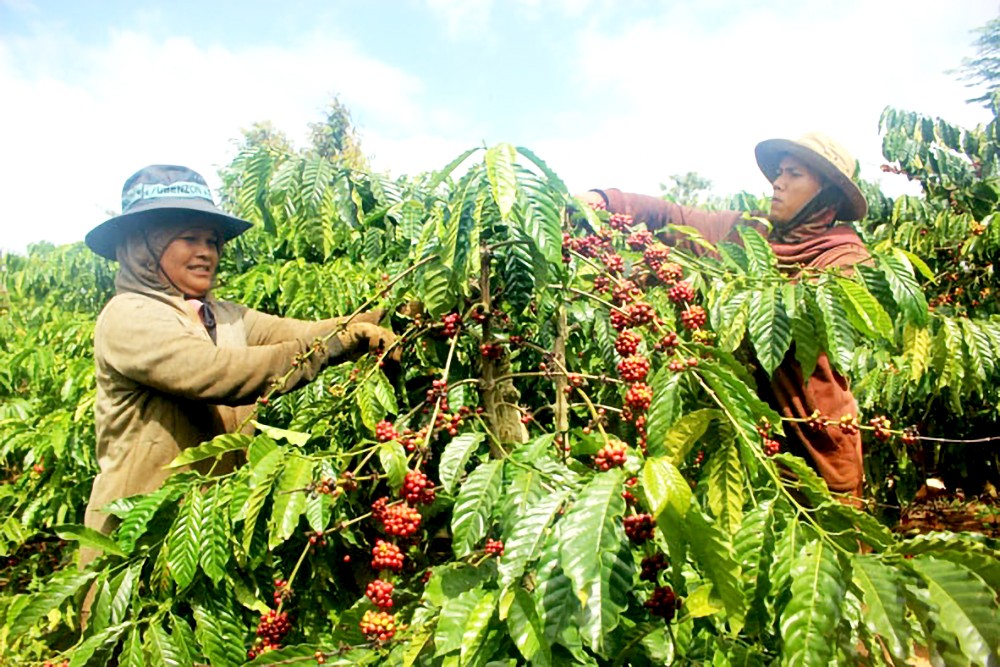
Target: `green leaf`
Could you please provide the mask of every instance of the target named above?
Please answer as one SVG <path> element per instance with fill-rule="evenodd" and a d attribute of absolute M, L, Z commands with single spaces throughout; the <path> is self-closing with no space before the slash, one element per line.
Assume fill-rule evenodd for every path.
<path fill-rule="evenodd" d="M 387 413 L 395 414 L 399 412 L 398 406 L 393 388 L 387 377 L 381 369 L 377 369 L 373 377 L 374 383 L 373 392 L 375 397 L 383 407 Z"/>
<path fill-rule="evenodd" d="M 909 321 L 919 326 L 926 324 L 928 316 L 927 303 L 923 292 L 914 276 L 912 267 L 905 253 L 900 248 L 893 248 L 893 254 L 880 257 L 879 267 L 885 275 L 897 304 L 906 315 Z"/>
<path fill-rule="evenodd" d="M 240 433 L 229 433 L 219 435 L 210 440 L 195 447 L 191 447 L 184 450 L 169 464 L 165 467 L 169 469 L 182 467 L 198 461 L 218 456 L 227 452 L 246 449 L 252 440 L 251 436 Z"/>
<path fill-rule="evenodd" d="M 460 650 L 460 659 L 463 664 L 467 662 L 470 656 L 483 642 L 483 638 L 489 628 L 496 611 L 497 603 L 496 591 L 485 591 L 479 597 L 466 619 L 462 637 L 462 642 Z"/>
<path fill-rule="evenodd" d="M 649 509 L 654 519 L 658 519 L 665 511 L 670 510 L 678 520 L 683 519 L 691 504 L 692 493 L 690 485 L 669 457 L 654 457 L 646 460 L 641 473 L 641 486 Z"/>
<path fill-rule="evenodd" d="M 381 444 L 378 451 L 379 460 L 387 476 L 387 480 L 391 489 L 396 492 L 401 488 L 404 482 L 408 469 L 406 453 L 401 443 L 397 441 L 393 440 Z"/>
<path fill-rule="evenodd" d="M 284 440 L 293 446 L 302 447 L 310 440 L 312 434 L 278 428 L 260 423 L 256 421 L 252 421 L 253 425 L 263 433 L 272 439 L 277 442 Z"/>
<path fill-rule="evenodd" d="M 221 590 L 205 589 L 192 604 L 192 608 L 195 621 L 195 635 L 210 664 L 214 667 L 226 667 L 242 665 L 247 657 L 243 643 L 245 631 L 239 615 L 234 611 L 233 604 Z"/>
<path fill-rule="evenodd" d="M 501 143 L 487 150 L 485 158 L 486 169 L 493 198 L 500 212 L 501 219 L 506 221 L 517 199 L 517 181 L 514 169 L 516 154 L 514 147 L 509 144 Z"/>
<path fill-rule="evenodd" d="M 494 461 L 484 463 L 474 470 L 468 477 L 460 490 L 455 502 L 451 523 L 453 536 L 453 547 L 456 557 L 464 557 L 474 550 L 490 528 L 492 513 L 499 497 L 503 473 L 503 461 Z"/>
<path fill-rule="evenodd" d="M 756 229 L 745 225 L 738 225 L 737 230 L 743 242 L 748 260 L 748 274 L 760 278 L 776 272 L 777 260 L 769 243 Z"/>
<path fill-rule="evenodd" d="M 987 665 L 997 664 L 1000 644 L 1000 625 L 995 594 L 973 573 L 957 563 L 928 556 L 920 556 L 910 561 L 914 569 L 926 582 L 932 603 L 939 608 L 939 621 L 944 628 L 956 636 L 963 654 L 976 664 Z"/>
<path fill-rule="evenodd" d="M 550 648 L 544 636 L 544 628 L 538 614 L 534 599 L 522 589 L 516 588 L 507 593 L 512 596 L 507 613 L 507 623 L 509 634 L 518 650 L 528 663 L 542 667 L 552 664 L 552 660 Z"/>
<path fill-rule="evenodd" d="M 734 420 L 733 425 L 746 443 L 756 443 L 759 439 L 756 429 L 759 419 L 764 418 L 776 429 L 780 428 L 781 418 L 771 407 L 761 400 L 755 388 L 751 388 L 738 374 L 737 369 L 717 362 L 707 360 L 694 369 L 712 391 L 717 405 L 726 415 Z"/>
<path fill-rule="evenodd" d="M 632 552 L 625 539 L 622 520 L 625 504 L 621 494 L 623 475 L 620 470 L 612 470 L 595 476 L 581 491 L 560 522 L 560 561 L 565 572 L 572 582 L 574 592 L 582 607 L 579 629 L 582 637 L 595 652 L 602 653 L 607 636 L 618 626 L 620 614 L 627 605 L 628 594 L 632 587 L 634 568 Z"/>
<path fill-rule="evenodd" d="M 113 539 L 95 530 L 81 525 L 71 524 L 64 524 L 51 528 L 62 540 L 73 541 L 78 541 L 81 547 L 87 547 L 99 550 L 111 555 L 125 557 L 125 553 Z"/>
<path fill-rule="evenodd" d="M 735 555 L 744 579 L 744 591 L 749 604 L 746 617 L 747 631 L 754 636 L 772 624 L 767 603 L 771 589 L 770 569 L 774 559 L 776 533 L 775 500 L 767 499 L 746 513 L 740 529 L 734 537 L 733 544 Z"/>
<path fill-rule="evenodd" d="M 194 579 L 197 569 L 201 547 L 202 507 L 203 499 L 199 489 L 193 488 L 184 499 L 167 538 L 167 560 L 171 576 L 181 590 L 188 587 Z"/>
<path fill-rule="evenodd" d="M 273 508 L 270 521 L 268 547 L 273 550 L 277 546 L 283 543 L 297 531 L 301 516 L 305 509 L 307 492 L 306 490 L 312 482 L 314 463 L 311 459 L 291 455 L 287 460 L 279 482 L 273 496 Z"/>
<path fill-rule="evenodd" d="M 865 624 L 871 632 L 881 638 L 882 643 L 892 656 L 903 664 L 910 655 L 910 627 L 905 621 L 906 610 L 902 579 L 898 570 L 886 565 L 874 556 L 854 554 L 852 558 L 853 583 L 861 590 Z"/>
<path fill-rule="evenodd" d="M 719 296 L 719 316 L 715 319 L 719 324 L 717 334 L 719 348 L 731 352 L 735 351 L 741 343 L 745 335 L 750 313 L 749 301 L 751 294 L 746 291 L 739 291 L 731 295 L 724 293 Z M 728 283 L 726 287 L 733 287 L 734 283 Z"/>
<path fill-rule="evenodd" d="M 386 415 L 386 410 L 376 396 L 376 381 L 369 379 L 364 381 L 358 389 L 355 395 L 357 404 L 359 408 L 363 424 L 371 431 L 375 431 L 378 423 L 385 419 Z"/>
<path fill-rule="evenodd" d="M 138 628 L 133 626 L 130 631 L 128 636 L 124 642 L 122 652 L 119 658 L 119 663 L 120 667 L 146 667 L 147 661 L 142 648 L 142 638 Z"/>
<path fill-rule="evenodd" d="M 132 552 L 138 539 L 145 533 L 149 522 L 164 503 L 179 497 L 183 490 L 178 486 L 165 486 L 150 494 L 140 497 L 131 508 L 123 517 L 117 532 L 117 540 L 123 551 L 127 553 Z"/>
<path fill-rule="evenodd" d="M 810 378 L 815 369 L 825 335 L 822 328 L 820 312 L 812 294 L 803 289 L 800 293 L 803 301 L 796 310 L 796 314 L 791 323 L 795 358 L 802 370 L 803 378 Z"/>
<path fill-rule="evenodd" d="M 1000 591 L 1000 549 L 993 548 L 976 539 L 975 535 L 946 532 L 935 532 L 916 536 L 896 545 L 894 552 L 905 555 L 927 554 L 939 559 L 951 561 L 964 566 L 981 578 L 994 590 Z"/>
<path fill-rule="evenodd" d="M 436 172 L 427 184 L 428 191 L 434 190 L 463 162 L 480 149 L 477 147 L 465 151 L 454 159 L 440 171 Z"/>
<path fill-rule="evenodd" d="M 853 357 L 854 343 L 853 331 L 851 327 L 833 276 L 825 273 L 820 279 L 816 292 L 816 302 L 822 315 L 824 327 L 826 334 L 826 350 L 832 362 L 840 369 L 848 368 Z"/>
<path fill-rule="evenodd" d="M 151 659 L 150 663 L 151 667 L 181 667 L 192 664 L 184 660 L 184 653 L 177 644 L 174 639 L 162 626 L 159 622 L 153 621 L 148 627 L 145 637 L 145 647 Z"/>
<path fill-rule="evenodd" d="M 212 490 L 206 493 L 202 512 L 203 522 L 201 534 L 201 549 L 199 557 L 199 564 L 208 577 L 217 585 L 226 575 L 226 567 L 230 557 L 229 537 L 232 530 L 229 519 L 229 507 L 230 495 L 227 488 L 217 484 Z"/>
<path fill-rule="evenodd" d="M 550 535 L 543 549 L 543 554 L 539 561 L 539 566 L 536 595 L 543 624 L 545 640 L 551 645 L 557 641 L 580 607 L 579 601 L 574 594 L 573 584 L 562 568 L 559 556 L 560 543 L 557 531 Z"/>
<path fill-rule="evenodd" d="M 725 607 L 712 596 L 713 587 L 710 583 L 699 587 L 688 595 L 683 602 L 683 610 L 684 618 L 699 618 L 713 615 L 725 610 Z"/>
<path fill-rule="evenodd" d="M 428 317 L 436 319 L 448 312 L 455 304 L 456 296 L 452 288 L 451 277 L 451 271 L 439 258 L 427 264 L 422 274 L 420 292 Z"/>
<path fill-rule="evenodd" d="M 55 573 L 52 577 L 39 592 L 30 596 L 29 600 L 16 616 L 9 617 L 6 624 L 9 629 L 8 637 L 17 637 L 24 634 L 38 621 L 44 617 L 51 611 L 59 607 L 64 601 L 73 596 L 84 586 L 97 576 L 97 572 L 81 572 L 71 569 Z"/>
<path fill-rule="evenodd" d="M 724 530 L 733 535 L 739 530 L 742 521 L 744 497 L 744 472 L 737 442 L 731 437 L 723 439 L 718 448 L 711 455 L 706 465 L 708 484 L 707 498 L 709 508 L 718 519 Z"/>
<path fill-rule="evenodd" d="M 702 439 L 712 421 L 725 417 L 721 411 L 712 409 L 699 409 L 685 414 L 673 424 L 663 440 L 663 444 L 658 453 L 666 456 L 675 465 L 681 464 L 695 443 Z"/>
<path fill-rule="evenodd" d="M 782 665 L 824 665 L 829 664 L 837 644 L 830 640 L 835 636 L 843 608 L 843 601 L 846 590 L 840 565 L 832 549 L 818 539 L 805 545 L 792 563 L 791 582 L 791 598 L 781 614 L 780 629 L 783 642 L 782 649 Z"/>
<path fill-rule="evenodd" d="M 932 356 L 932 337 L 929 327 L 918 327 L 907 321 L 903 329 L 903 352 L 909 364 L 910 372 L 910 379 L 914 382 L 918 382 L 930 367 Z"/>
<path fill-rule="evenodd" d="M 462 648 L 464 632 L 468 618 L 476 607 L 478 601 L 485 593 L 482 588 L 476 588 L 446 599 L 439 616 L 434 636 L 435 656 L 439 658 Z"/>
<path fill-rule="evenodd" d="M 818 506 L 831 499 L 830 492 L 825 482 L 805 460 L 798 456 L 784 452 L 771 457 L 772 461 L 782 466 L 792 473 L 791 477 L 785 476 L 781 479 L 785 484 L 796 488 L 804 494 L 813 506 Z"/>
<path fill-rule="evenodd" d="M 776 288 L 770 287 L 753 292 L 750 302 L 749 311 L 748 331 L 763 370 L 770 376 L 782 361 L 792 341 L 791 324 L 786 313 L 784 305 Z"/>
<path fill-rule="evenodd" d="M 445 447 L 439 463 L 439 478 L 445 493 L 449 494 L 453 493 L 459 480 L 464 473 L 465 467 L 470 458 L 484 438 L 484 434 L 479 432 L 472 432 L 462 434 L 452 439 Z"/>
<path fill-rule="evenodd" d="M 121 636 L 132 624 L 126 623 L 110 627 L 92 636 L 73 649 L 69 657 L 69 667 L 89 667 L 93 665 L 104 665 L 118 644 Z"/>
<path fill-rule="evenodd" d="M 681 396 L 680 385 L 682 374 L 669 371 L 664 364 L 652 377 L 650 382 L 653 392 L 653 399 L 647 414 L 647 436 L 648 450 L 651 455 L 662 455 L 666 453 L 664 442 L 668 431 L 681 415 L 683 407 Z"/>
<path fill-rule="evenodd" d="M 888 339 L 892 336 L 892 322 L 887 312 L 869 291 L 860 284 L 850 279 L 839 276 L 834 276 L 834 280 L 844 296 L 844 304 L 849 318 L 856 328 L 868 337 Z"/>
<path fill-rule="evenodd" d="M 692 508 L 686 515 L 683 521 L 679 523 L 674 513 L 668 512 L 663 514 L 658 524 L 664 531 L 680 531 L 686 539 L 695 562 L 724 604 L 732 632 L 738 634 L 744 622 L 746 604 L 740 582 L 741 576 L 740 567 L 736 559 L 730 542 L 717 524 L 713 523 L 697 508 Z"/>
<path fill-rule="evenodd" d="M 286 451 L 282 448 L 274 448 L 252 468 L 251 490 L 247 498 L 243 509 L 244 525 L 241 543 L 244 553 L 251 554 L 253 537 L 259 515 L 271 491 L 276 478 L 283 462 Z"/>
<path fill-rule="evenodd" d="M 559 491 L 541 497 L 537 501 L 526 507 L 522 506 L 512 523 L 513 529 L 505 541 L 505 551 L 498 565 L 501 586 L 509 586 L 515 583 L 524 573 L 528 563 L 536 560 L 551 532 L 551 526 L 567 496 L 566 491 Z"/>

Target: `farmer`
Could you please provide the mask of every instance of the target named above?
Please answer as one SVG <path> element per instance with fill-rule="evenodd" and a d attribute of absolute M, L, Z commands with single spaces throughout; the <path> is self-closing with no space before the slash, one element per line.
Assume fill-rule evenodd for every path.
<path fill-rule="evenodd" d="M 836 222 L 862 220 L 867 212 L 866 200 L 853 179 L 857 163 L 841 145 L 823 134 L 810 132 L 797 140 L 773 139 L 760 142 L 755 150 L 758 165 L 773 186 L 768 240 L 782 266 L 821 268 L 836 267 L 849 271 L 851 266 L 871 258 L 861 239 L 851 227 Z M 827 421 L 857 415 L 857 407 L 846 378 L 832 367 L 826 354 L 822 351 L 808 383 L 790 350 L 761 393 L 784 417 L 806 419 L 817 410 Z M 740 239 L 734 227 L 743 221 L 743 214 L 735 211 L 710 212 L 682 206 L 654 197 L 608 189 L 590 191 L 579 196 L 585 203 L 605 205 L 611 213 L 631 214 L 636 223 L 644 222 L 650 231 L 664 230 L 667 224 L 687 225 L 696 229 L 710 242 Z M 861 496 L 863 477 L 861 438 L 859 433 L 848 434 L 833 426 L 815 432 L 802 422 L 787 422 L 788 449 L 811 460 L 832 491 Z M 669 243 L 675 240 L 661 232 L 660 236 Z"/>
<path fill-rule="evenodd" d="M 224 243 L 246 231 L 251 225 L 217 209 L 204 179 L 196 172 L 181 166 L 151 165 L 138 171 L 124 183 L 121 213 L 88 232 L 85 242 L 98 255 L 119 261 L 115 295 L 100 313 L 95 330 L 97 456 L 101 470 L 94 482 L 85 520 L 87 526 L 108 534 L 115 526 L 115 519 L 101 508 L 114 499 L 155 491 L 173 471 L 164 468 L 184 450 L 218 435 L 248 429 L 244 424 L 256 401 L 299 359 L 293 373 L 277 391 L 289 391 L 314 379 L 324 366 L 367 351 L 390 347 L 394 334 L 378 326 L 379 313 L 364 313 L 342 327 L 339 318 L 310 322 L 272 316 L 236 304 L 214 299 L 210 293 Z M 208 460 L 191 465 L 202 472 L 225 473 L 237 466 L 243 453 L 229 452 L 220 461 Z M 308 357 L 304 356 L 317 339 L 337 331 Z M 91 550 L 81 550 L 81 565 L 97 556 Z"/>

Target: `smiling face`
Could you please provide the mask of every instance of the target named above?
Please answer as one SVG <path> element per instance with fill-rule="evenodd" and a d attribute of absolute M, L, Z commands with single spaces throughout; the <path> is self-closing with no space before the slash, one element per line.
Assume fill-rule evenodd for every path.
<path fill-rule="evenodd" d="M 212 286 L 219 260 L 219 251 L 221 244 L 221 236 L 215 228 L 208 226 L 197 226 L 184 229 L 167 246 L 160 259 L 160 270 L 170 282 L 186 296 L 200 297 L 206 295 Z"/>
<path fill-rule="evenodd" d="M 771 202 L 771 212 L 769 216 L 771 221 L 779 224 L 790 222 L 804 205 L 812 199 L 822 188 L 822 183 L 819 176 L 798 159 L 792 156 L 785 156 L 779 164 L 778 170 L 773 182 L 773 196 Z"/>

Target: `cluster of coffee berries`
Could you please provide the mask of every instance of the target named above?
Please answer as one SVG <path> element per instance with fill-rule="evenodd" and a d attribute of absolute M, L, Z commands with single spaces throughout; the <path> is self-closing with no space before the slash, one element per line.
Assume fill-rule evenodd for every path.
<path fill-rule="evenodd" d="M 770 457 L 780 453 L 781 449 L 780 442 L 774 439 L 765 437 L 763 441 L 762 449 L 766 456 Z"/>
<path fill-rule="evenodd" d="M 681 305 L 688 303 L 694 300 L 695 294 L 694 290 L 690 283 L 686 282 L 677 282 L 668 292 L 668 297 L 673 303 Z"/>
<path fill-rule="evenodd" d="M 625 265 L 622 257 L 616 253 L 603 253 L 600 259 L 611 274 L 619 274 L 624 272 Z"/>
<path fill-rule="evenodd" d="M 669 565 L 665 556 L 662 552 L 656 552 L 654 555 L 643 558 L 640 564 L 640 580 L 653 582 L 657 582 L 659 572 L 666 569 Z"/>
<path fill-rule="evenodd" d="M 488 555 L 500 558 L 504 553 L 504 545 L 503 541 L 499 540 L 487 539 L 484 546 L 484 552 Z"/>
<path fill-rule="evenodd" d="M 654 349 L 658 351 L 672 353 L 671 351 L 681 343 L 676 332 L 672 331 L 666 334 L 658 341 L 654 345 Z"/>
<path fill-rule="evenodd" d="M 330 477 L 325 476 L 313 485 L 312 490 L 315 494 L 328 495 L 338 495 L 341 491 L 337 484 L 336 480 Z"/>
<path fill-rule="evenodd" d="M 470 314 L 470 318 L 474 321 L 481 324 L 487 320 L 489 314 L 486 309 L 484 304 L 477 304 Z"/>
<path fill-rule="evenodd" d="M 828 422 L 817 408 L 807 419 L 806 424 L 812 430 L 817 432 L 824 431 Z"/>
<path fill-rule="evenodd" d="M 650 322 L 656 317 L 656 312 L 650 304 L 642 302 L 635 302 L 626 307 L 626 312 L 629 319 L 635 326 L 641 326 Z"/>
<path fill-rule="evenodd" d="M 707 314 L 704 308 L 698 305 L 690 305 L 681 314 L 681 320 L 684 327 L 689 330 L 693 330 L 700 329 L 707 322 Z"/>
<path fill-rule="evenodd" d="M 325 547 L 327 543 L 324 532 L 320 531 L 315 532 L 311 533 L 308 539 L 310 546 L 314 549 L 318 547 L 320 548 Z"/>
<path fill-rule="evenodd" d="M 630 280 L 623 280 L 615 286 L 612 292 L 612 299 L 614 303 L 622 305 L 635 301 L 642 296 L 642 292 L 634 282 Z"/>
<path fill-rule="evenodd" d="M 433 404 L 439 398 L 445 401 L 448 393 L 448 385 L 446 380 L 442 378 L 432 380 L 432 387 L 426 391 L 426 402 Z M 442 407 L 442 409 L 447 410 L 447 407 Z"/>
<path fill-rule="evenodd" d="M 608 220 L 608 224 L 613 229 L 625 233 L 629 232 L 633 224 L 633 217 L 628 214 L 615 213 L 610 216 Z"/>
<path fill-rule="evenodd" d="M 652 516 L 646 512 L 637 514 L 625 516 L 623 520 L 625 533 L 630 540 L 636 544 L 641 544 L 653 538 L 655 523 Z"/>
<path fill-rule="evenodd" d="M 885 416 L 877 416 L 869 420 L 869 425 L 873 427 L 874 431 L 874 435 L 877 440 L 884 442 L 890 439 L 892 435 L 891 429 L 892 425 L 891 421 Z"/>
<path fill-rule="evenodd" d="M 394 586 L 391 582 L 380 579 L 375 579 L 367 585 L 365 594 L 373 604 L 377 607 L 385 609 L 393 607 L 392 595 L 394 591 Z"/>
<path fill-rule="evenodd" d="M 620 332 L 615 342 L 615 349 L 622 358 L 626 358 L 635 354 L 637 351 L 642 339 L 639 335 L 633 331 L 627 329 Z"/>
<path fill-rule="evenodd" d="M 450 313 L 443 316 L 441 321 L 442 327 L 442 333 L 445 337 L 450 338 L 457 334 L 461 324 L 461 316 L 457 313 Z"/>
<path fill-rule="evenodd" d="M 501 345 L 497 343 L 482 343 L 480 346 L 480 354 L 485 359 L 492 360 L 496 360 L 501 358 L 503 351 L 503 349 Z"/>
<path fill-rule="evenodd" d="M 273 600 L 276 607 L 280 606 L 285 601 L 291 597 L 291 590 L 288 586 L 288 582 L 283 579 L 276 579 L 274 582 Z"/>
<path fill-rule="evenodd" d="M 404 565 L 404 556 L 398 546 L 392 543 L 381 539 L 377 539 L 376 544 L 372 551 L 372 561 L 371 566 L 373 570 L 388 570 L 396 572 L 401 571 Z"/>
<path fill-rule="evenodd" d="M 650 364 L 649 360 L 642 356 L 636 355 L 631 355 L 619 361 L 618 368 L 618 372 L 621 378 L 627 382 L 640 382 L 645 380 L 650 369 Z"/>
<path fill-rule="evenodd" d="M 846 414 L 839 419 L 837 423 L 842 433 L 849 436 L 857 434 L 859 430 L 859 422 L 856 415 Z"/>
<path fill-rule="evenodd" d="M 433 484 L 426 474 L 421 471 L 415 470 L 411 470 L 407 472 L 402 489 L 402 496 L 408 502 L 416 505 L 421 504 L 428 505 L 434 502 L 436 496 L 436 492 Z"/>
<path fill-rule="evenodd" d="M 670 253 L 670 248 L 661 243 L 657 242 L 647 246 L 644 251 L 643 256 L 647 265 L 655 271 L 666 261 Z"/>
<path fill-rule="evenodd" d="M 625 404 L 632 412 L 643 412 L 647 410 L 651 403 L 653 395 L 652 388 L 644 382 L 638 382 L 631 385 L 626 392 L 625 399 Z"/>
<path fill-rule="evenodd" d="M 637 477 L 630 477 L 625 482 L 625 490 L 622 491 L 622 496 L 628 505 L 632 506 L 637 504 L 638 500 L 631 490 L 637 485 L 638 481 Z"/>
<path fill-rule="evenodd" d="M 919 437 L 919 433 L 916 426 L 909 426 L 904 429 L 902 434 L 900 437 L 904 445 L 911 446 L 917 444 Z"/>
<path fill-rule="evenodd" d="M 593 288 L 596 293 L 603 293 L 607 291 L 610 287 L 610 278 L 603 275 L 599 275 L 594 278 Z"/>
<path fill-rule="evenodd" d="M 43 667 L 69 667 L 70 663 L 70 659 L 65 659 L 61 662 L 55 661 L 48 661 L 48 660 L 43 663 Z"/>
<path fill-rule="evenodd" d="M 660 617 L 669 622 L 674 618 L 676 611 L 680 609 L 681 603 L 669 586 L 657 586 L 653 591 L 650 597 L 644 604 L 651 614 Z"/>
<path fill-rule="evenodd" d="M 407 537 L 416 533 L 420 528 L 422 517 L 419 511 L 405 502 L 386 506 L 380 516 L 384 531 L 388 535 L 400 537 Z"/>
<path fill-rule="evenodd" d="M 379 611 L 367 610 L 359 624 L 362 632 L 369 641 L 387 642 L 394 636 L 396 628 L 395 616 L 384 611 Z"/>
<path fill-rule="evenodd" d="M 690 357 L 687 359 L 672 359 L 668 364 L 668 370 L 675 372 L 681 372 L 690 368 L 697 366 L 699 362 L 696 357 Z"/>
<path fill-rule="evenodd" d="M 626 244 L 633 250 L 637 251 L 643 249 L 654 241 L 653 235 L 648 230 L 639 230 L 631 233 L 626 239 Z"/>
<path fill-rule="evenodd" d="M 656 269 L 656 276 L 664 283 L 668 285 L 672 285 L 683 278 L 683 269 L 679 264 L 672 262 L 665 262 Z"/>
<path fill-rule="evenodd" d="M 573 238 L 564 234 L 563 243 L 565 249 L 574 251 L 585 257 L 594 258 L 598 257 L 603 253 L 611 250 L 611 240 L 610 233 L 602 233 L 602 229 L 597 234 L 585 236 L 580 238 Z"/>
<path fill-rule="evenodd" d="M 594 455 L 594 464 L 600 471 L 607 471 L 614 467 L 618 467 L 624 465 L 627 459 L 626 448 L 625 443 L 617 440 L 613 440 L 607 444 Z"/>
<path fill-rule="evenodd" d="M 616 309 L 612 309 L 610 313 L 610 323 L 614 329 L 620 332 L 634 325 L 627 312 Z"/>
<path fill-rule="evenodd" d="M 287 612 L 278 612 L 274 610 L 270 610 L 261 616 L 256 632 L 257 640 L 252 648 L 248 650 L 248 658 L 253 659 L 257 656 L 279 648 L 282 640 L 292 628 Z"/>
<path fill-rule="evenodd" d="M 376 437 L 379 442 L 386 442 L 395 440 L 400 436 L 391 422 L 383 420 L 376 425 L 375 433 Z"/>

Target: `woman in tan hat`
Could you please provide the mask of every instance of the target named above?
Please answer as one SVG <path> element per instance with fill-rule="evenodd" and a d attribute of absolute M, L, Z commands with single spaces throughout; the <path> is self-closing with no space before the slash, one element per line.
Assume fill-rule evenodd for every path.
<path fill-rule="evenodd" d="M 387 348 L 395 339 L 391 332 L 378 326 L 379 313 L 364 313 L 343 327 L 340 319 L 309 322 L 271 316 L 236 304 L 214 299 L 210 292 L 224 243 L 248 229 L 250 224 L 216 209 L 209 189 L 200 175 L 184 167 L 152 164 L 125 181 L 122 213 L 87 233 L 86 243 L 95 253 L 119 261 L 115 295 L 102 310 L 95 329 L 97 455 L 101 470 L 94 482 L 84 523 L 107 534 L 114 526 L 114 518 L 101 510 L 111 500 L 156 490 L 173 471 L 163 469 L 185 449 L 241 427 L 255 402 L 317 339 L 342 329 L 299 365 L 280 391 L 289 391 L 313 379 L 324 366 L 370 349 Z M 192 466 L 203 471 L 228 472 L 239 462 L 237 453 L 229 453 L 220 462 L 206 461 Z M 96 555 L 92 550 L 81 550 L 84 564 Z"/>
<path fill-rule="evenodd" d="M 774 188 L 768 220 L 773 224 L 767 239 L 782 265 L 816 268 L 847 267 L 870 259 L 865 245 L 851 227 L 836 222 L 862 220 L 867 213 L 867 202 L 853 179 L 856 162 L 841 145 L 823 134 L 810 132 L 797 140 L 774 139 L 760 142 L 755 151 L 758 164 Z M 806 419 L 817 410 L 828 420 L 858 413 L 847 379 L 833 369 L 826 354 L 821 352 L 807 384 L 791 351 L 772 375 L 766 397 L 784 417 Z M 688 225 L 698 230 L 708 241 L 739 240 L 735 228 L 743 219 L 743 214 L 735 211 L 706 211 L 685 207 L 654 197 L 608 189 L 590 191 L 579 196 L 585 203 L 602 204 L 613 213 L 631 214 L 636 223 L 644 222 L 650 231 L 664 230 L 667 224 Z M 863 470 L 860 434 L 849 435 L 833 427 L 814 433 L 798 422 L 786 423 L 789 451 L 807 456 L 833 491 L 861 496 Z M 675 240 L 661 233 L 661 238 L 670 243 Z"/>

